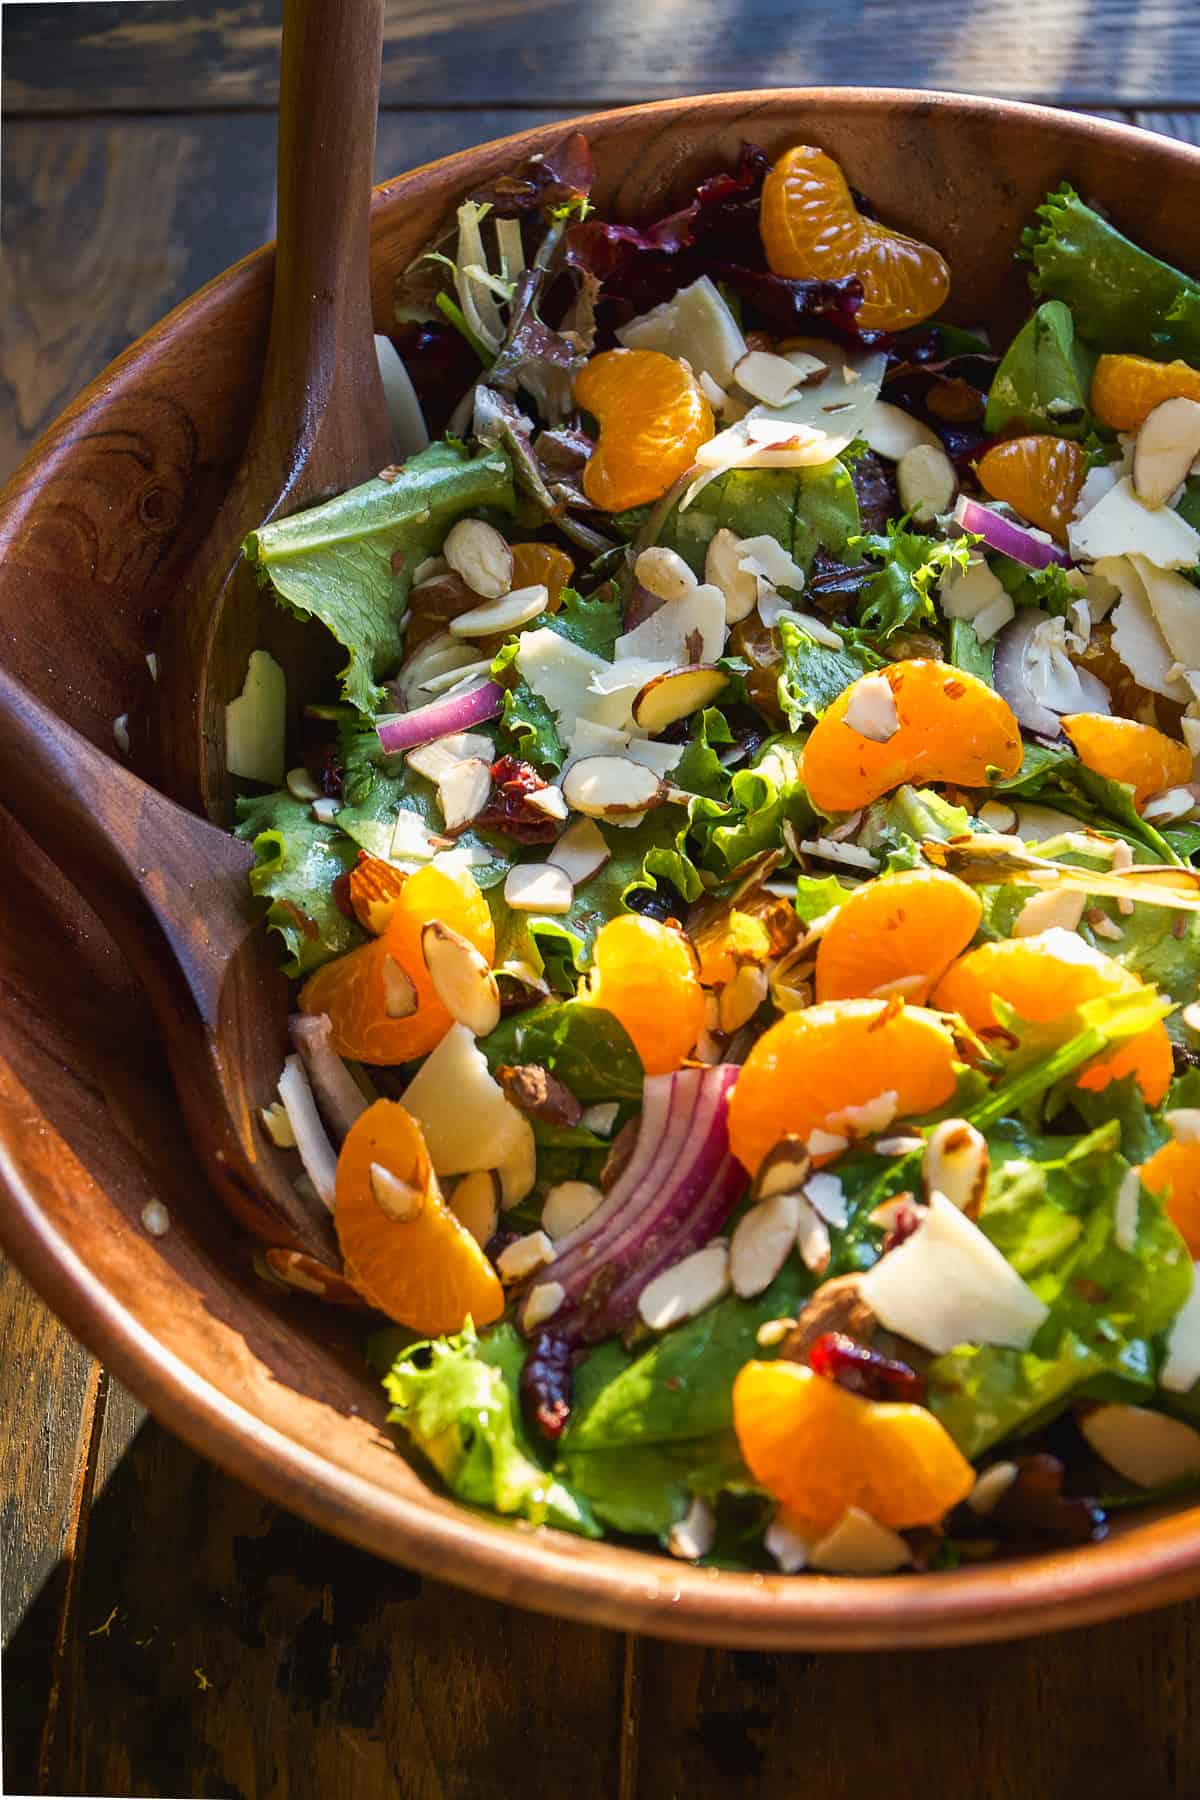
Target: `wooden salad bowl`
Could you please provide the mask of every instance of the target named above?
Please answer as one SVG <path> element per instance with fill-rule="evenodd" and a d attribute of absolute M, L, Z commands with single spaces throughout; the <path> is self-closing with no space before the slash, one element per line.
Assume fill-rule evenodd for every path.
<path fill-rule="evenodd" d="M 0 1237 L 45 1300 L 168 1427 L 228 1470 L 320 1526 L 429 1575 L 549 1613 L 705 1643 L 784 1649 L 936 1645 L 1020 1636 L 1145 1609 L 1200 1591 L 1200 1507 L 1182 1503 L 1123 1520 L 1099 1545 L 915 1578 L 780 1577 L 699 1570 L 666 1557 L 481 1517 L 461 1507 L 394 1450 L 383 1429 L 385 1401 L 360 1356 L 365 1317 L 274 1291 L 254 1274 L 251 1249 L 199 1173 L 137 985 L 96 918 L 7 814 L 0 811 Z M 154 781 L 153 686 L 146 662 L 239 461 L 262 368 L 272 287 L 270 245 L 237 264 L 171 313 L 100 376 L 47 433 L 0 495 L 0 655 L 30 689 L 96 744 L 113 751 L 113 718 L 128 713 L 135 768 Z M 773 154 L 800 140 L 829 148 L 887 221 L 935 243 L 951 260 L 954 318 L 1008 333 L 1029 304 L 1012 245 L 1047 190 L 1066 176 L 1148 248 L 1193 270 L 1200 268 L 1200 150 L 1116 124 L 1008 102 L 901 91 L 827 89 L 723 95 L 622 109 L 579 121 L 594 147 L 599 205 L 619 217 L 654 216 L 752 140 Z M 562 138 L 559 122 L 451 157 L 379 186 L 371 208 L 375 328 L 387 329 L 394 281 L 461 194 Z M 140 1215 L 156 1199 L 170 1212 L 167 1235 L 150 1236 Z"/>

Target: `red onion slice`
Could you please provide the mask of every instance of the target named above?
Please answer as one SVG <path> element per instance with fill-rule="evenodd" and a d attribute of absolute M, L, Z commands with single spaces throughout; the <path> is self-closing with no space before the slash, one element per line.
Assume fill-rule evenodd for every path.
<path fill-rule="evenodd" d="M 503 706 L 504 690 L 499 684 L 486 680 L 466 693 L 440 699 L 407 713 L 384 717 L 376 722 L 381 748 L 388 753 L 403 751 L 443 736 L 460 732 L 498 716 Z"/>
<path fill-rule="evenodd" d="M 1054 563 L 1067 568 L 1073 566 L 1071 558 L 1052 544 L 1042 542 L 1027 529 L 1012 522 L 991 508 L 966 496 L 960 496 L 952 514 L 964 531 L 979 535 L 989 548 L 1006 555 L 1028 567 L 1039 569 Z"/>

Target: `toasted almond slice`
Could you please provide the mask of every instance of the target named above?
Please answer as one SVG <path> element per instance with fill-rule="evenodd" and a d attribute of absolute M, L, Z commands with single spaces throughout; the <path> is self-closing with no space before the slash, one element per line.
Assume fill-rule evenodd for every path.
<path fill-rule="evenodd" d="M 797 1250 L 804 1265 L 814 1274 L 823 1275 L 828 1267 L 831 1255 L 831 1240 L 828 1226 L 807 1198 L 799 1196 L 800 1205 L 796 1239 Z"/>
<path fill-rule="evenodd" d="M 483 811 L 491 794 L 492 782 L 490 763 L 482 759 L 472 757 L 455 764 L 442 775 L 437 783 L 437 792 L 447 832 L 460 831 Z"/>
<path fill-rule="evenodd" d="M 541 1224 L 552 1240 L 559 1240 L 585 1221 L 603 1201 L 603 1191 L 589 1182 L 568 1180 L 556 1184 L 547 1192 L 543 1205 Z"/>
<path fill-rule="evenodd" d="M 898 463 L 908 451 L 920 445 L 941 449 L 941 441 L 931 428 L 889 402 L 878 400 L 861 426 L 861 434 L 870 448 L 878 454 Z"/>
<path fill-rule="evenodd" d="M 734 1292 L 742 1298 L 752 1298 L 765 1291 L 782 1268 L 797 1238 L 804 1203 L 797 1191 L 779 1193 L 752 1206 L 739 1222 L 731 1238 L 729 1268 Z"/>
<path fill-rule="evenodd" d="M 513 1283 L 523 1280 L 538 1269 L 553 1262 L 555 1255 L 554 1245 L 543 1230 L 536 1230 L 518 1238 L 506 1247 L 496 1259 L 496 1267 L 503 1281 Z"/>
<path fill-rule="evenodd" d="M 1006 803 L 990 800 L 980 807 L 977 817 L 979 821 L 995 831 L 1005 834 L 1014 834 L 1018 827 L 1018 816 L 1016 810 Z"/>
<path fill-rule="evenodd" d="M 881 674 L 861 677 L 854 685 L 844 716 L 844 722 L 860 736 L 877 743 L 887 743 L 901 727 L 892 689 L 885 676 Z"/>
<path fill-rule="evenodd" d="M 664 799 L 663 784 L 654 772 L 637 763 L 619 757 L 589 757 L 576 762 L 563 779 L 563 792 L 570 808 L 589 816 L 601 817 L 644 812 Z"/>
<path fill-rule="evenodd" d="M 632 710 L 634 722 L 651 735 L 657 735 L 679 720 L 687 717 L 714 701 L 728 684 L 728 675 L 711 665 L 695 664 L 654 677 L 640 689 L 634 700 Z"/>
<path fill-rule="evenodd" d="M 508 543 L 495 527 L 479 519 L 462 519 L 452 526 L 443 545 L 443 555 L 450 568 L 458 574 L 472 591 L 490 600 L 506 595 L 512 587 L 513 557 Z"/>
<path fill-rule="evenodd" d="M 440 920 L 434 919 L 425 924 L 421 934 L 422 952 L 437 997 L 455 1021 L 464 1025 L 478 1038 L 489 1034 L 498 1025 L 500 1017 L 500 996 L 496 978 L 488 963 L 473 944 Z"/>
<path fill-rule="evenodd" d="M 750 963 L 745 963 L 721 990 L 718 1006 L 719 1029 L 727 1036 L 731 1036 L 752 1018 L 767 997 L 769 986 L 767 970 Z"/>
<path fill-rule="evenodd" d="M 756 1199 L 763 1200 L 780 1193 L 802 1189 L 811 1172 L 811 1157 L 803 1140 L 794 1134 L 780 1139 L 768 1152 L 760 1165 L 754 1186 Z"/>
<path fill-rule="evenodd" d="M 531 1333 L 552 1318 L 561 1308 L 566 1296 L 566 1291 L 562 1284 L 554 1281 L 534 1285 L 530 1291 L 522 1312 L 521 1323 L 524 1332 Z"/>
<path fill-rule="evenodd" d="M 412 1016 L 417 1011 L 417 999 L 414 986 L 407 973 L 396 959 L 389 955 L 384 958 L 382 973 L 386 1011 L 389 1018 L 402 1019 Z"/>
<path fill-rule="evenodd" d="M 663 1331 L 690 1318 L 726 1294 L 730 1287 L 729 1262 L 729 1244 L 723 1239 L 717 1239 L 673 1266 L 649 1282 L 638 1297 L 638 1311 L 643 1323 L 653 1330 Z"/>
<path fill-rule="evenodd" d="M 545 610 L 548 598 L 548 588 L 543 584 L 534 584 L 507 593 L 453 619 L 449 627 L 452 634 L 460 638 L 482 637 L 503 631 L 512 631 L 527 623 Z"/>
<path fill-rule="evenodd" d="M 548 862 L 519 864 L 510 869 L 505 882 L 504 898 L 507 905 L 516 910 L 550 913 L 566 913 L 570 909 L 574 894 L 572 881 L 564 869 Z"/>
<path fill-rule="evenodd" d="M 311 802 L 312 815 L 321 825 L 332 825 L 335 821 L 338 813 L 342 807 L 343 803 L 339 798 L 328 796 L 323 796 Z"/>
<path fill-rule="evenodd" d="M 773 407 L 782 406 L 814 370 L 808 370 L 792 358 L 761 350 L 751 350 L 736 363 L 733 373 L 736 383 L 754 399 Z M 816 360 L 806 358 L 805 363 Z"/>
<path fill-rule="evenodd" d="M 464 1175 L 456 1185 L 449 1200 L 449 1206 L 459 1221 L 483 1249 L 495 1235 L 498 1224 L 501 1190 L 499 1178 L 495 1170 L 479 1170 Z"/>
<path fill-rule="evenodd" d="M 639 554 L 634 565 L 636 581 L 652 595 L 664 601 L 678 599 L 698 585 L 696 576 L 683 557 L 667 546 L 651 545 Z"/>
<path fill-rule="evenodd" d="M 1075 931 L 1080 923 L 1087 898 L 1086 894 L 1063 889 L 1047 889 L 1028 900 L 1013 922 L 1010 933 L 1015 937 L 1039 936 L 1043 931 L 1053 928 Z"/>
<path fill-rule="evenodd" d="M 711 1505 L 701 1496 L 695 1494 L 692 1498 L 687 1514 L 670 1527 L 667 1546 L 670 1554 L 681 1560 L 696 1561 L 710 1553 L 716 1540 L 717 1520 Z"/>
<path fill-rule="evenodd" d="M 740 563 L 741 541 L 728 527 L 721 527 L 710 540 L 705 558 L 705 582 L 718 588 L 724 594 L 727 624 L 732 625 L 748 616 L 758 600 L 758 584 L 754 575 L 742 568 Z"/>
<path fill-rule="evenodd" d="M 544 788 L 526 794 L 525 798 L 528 804 L 543 812 L 549 817 L 556 820 L 565 821 L 570 814 L 560 786 L 552 784 Z"/>
<path fill-rule="evenodd" d="M 1010 1461 L 1002 1461 L 993 1464 L 981 1472 L 966 1499 L 966 1504 L 976 1515 L 985 1516 L 991 1512 L 1011 1486 L 1019 1473 L 1018 1465 Z"/>
<path fill-rule="evenodd" d="M 285 784 L 288 792 L 294 799 L 310 802 L 319 798 L 322 792 L 305 766 L 301 765 L 288 770 Z"/>
<path fill-rule="evenodd" d="M 948 510 L 954 500 L 958 484 L 953 464 L 940 445 L 923 443 L 915 445 L 902 456 L 897 467 L 897 484 L 902 507 L 919 522 L 926 523 Z"/>
<path fill-rule="evenodd" d="M 599 829 L 590 818 L 579 818 L 572 823 L 549 851 L 547 860 L 549 864 L 562 870 L 575 888 L 581 887 L 611 859 L 611 850 Z"/>
<path fill-rule="evenodd" d="M 1132 475 L 1134 491 L 1147 506 L 1163 506 L 1187 478 L 1193 462 L 1200 453 L 1200 404 L 1187 398 L 1177 397 L 1164 401 L 1152 409 L 1138 430 L 1134 447 Z"/>
<path fill-rule="evenodd" d="M 421 696 L 440 697 L 449 695 L 470 684 L 477 683 L 481 677 L 486 678 L 490 670 L 492 657 L 483 657 L 443 671 L 423 681 L 420 685 Z"/>
<path fill-rule="evenodd" d="M 1149 1409 L 1123 1404 L 1101 1405 L 1079 1417 L 1079 1428 L 1094 1451 L 1109 1465 L 1139 1487 L 1154 1488 L 1200 1474 L 1200 1434 L 1192 1426 Z"/>
<path fill-rule="evenodd" d="M 904 1538 L 860 1509 L 851 1506 L 833 1530 L 810 1548 L 807 1564 L 814 1569 L 841 1575 L 883 1575 L 907 1566 L 912 1562 L 912 1553 Z"/>
<path fill-rule="evenodd" d="M 421 775 L 436 783 L 443 775 L 460 762 L 471 759 L 493 760 L 495 753 L 491 740 L 479 733 L 462 732 L 435 739 L 408 752 L 405 758 L 406 764 Z"/>
<path fill-rule="evenodd" d="M 501 1188 L 501 1207 L 507 1211 L 521 1202 L 533 1189 L 536 1178 L 536 1141 L 529 1121 L 515 1107 L 510 1109 L 516 1121 L 517 1127 L 510 1147 L 496 1169 Z"/>
<path fill-rule="evenodd" d="M 369 1179 L 372 1196 L 382 1212 L 395 1222 L 412 1222 L 422 1213 L 425 1202 L 424 1191 L 405 1181 L 381 1164 L 371 1163 L 369 1171 Z"/>
<path fill-rule="evenodd" d="M 987 1190 L 990 1156 L 987 1140 L 968 1120 L 951 1117 L 940 1122 L 931 1133 L 925 1147 L 922 1168 L 922 1185 L 927 1198 L 938 1191 L 969 1218 L 978 1219 Z"/>

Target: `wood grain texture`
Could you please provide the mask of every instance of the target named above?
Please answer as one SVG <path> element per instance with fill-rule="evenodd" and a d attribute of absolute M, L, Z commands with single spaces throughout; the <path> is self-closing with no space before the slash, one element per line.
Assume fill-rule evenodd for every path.
<path fill-rule="evenodd" d="M 539 0 L 388 0 L 383 98 L 386 105 L 423 106 L 432 93 L 442 105 L 493 106 L 499 92 L 509 105 L 572 104 L 577 108 L 724 89 L 867 81 L 1103 105 L 1170 105 L 1200 89 L 1200 47 L 1191 0 L 1069 0 L 994 0 L 988 7 L 941 0 L 907 8 L 899 27 L 893 0 L 813 0 L 799 6 L 792 0 L 664 0 L 593 0 L 586 6 Z M 280 0 L 181 0 L 181 4 L 117 2 L 113 4 L 40 4 L 10 9 L 6 22 L 6 105 L 23 110 L 268 106 L 274 101 Z"/>

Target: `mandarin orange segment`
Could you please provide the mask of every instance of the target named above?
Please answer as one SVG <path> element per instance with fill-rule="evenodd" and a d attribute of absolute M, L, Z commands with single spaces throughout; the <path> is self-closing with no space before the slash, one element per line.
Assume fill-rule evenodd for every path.
<path fill-rule="evenodd" d="M 380 935 L 386 927 L 408 876 L 381 859 L 369 856 L 363 851 L 349 878 L 349 895 L 352 909 L 359 924 L 374 936 Z"/>
<path fill-rule="evenodd" d="M 862 1107 L 888 1093 L 895 1094 L 895 1116 L 902 1118 L 926 1113 L 949 1099 L 955 1088 L 955 1049 L 950 1029 L 934 1013 L 894 1000 L 849 999 L 822 1003 L 784 1016 L 766 1031 L 750 1052 L 732 1094 L 729 1112 L 730 1145 L 736 1158 L 753 1174 L 767 1153 L 787 1133 L 806 1139 L 816 1130 L 847 1138 L 852 1134 L 846 1110 Z"/>
<path fill-rule="evenodd" d="M 1139 811 L 1153 795 L 1169 787 L 1191 782 L 1193 758 L 1187 746 L 1148 724 L 1102 714 L 1065 715 L 1061 723 L 1083 765 L 1105 778 L 1134 788 L 1134 802 Z"/>
<path fill-rule="evenodd" d="M 981 680 L 953 666 L 926 658 L 893 663 L 874 676 L 862 677 L 838 696 L 821 716 L 807 741 L 803 756 L 803 779 L 812 802 L 824 812 L 852 811 L 907 782 L 949 781 L 968 787 L 985 786 L 993 769 L 1012 777 L 1023 760 L 1019 726 L 1007 702 Z M 863 682 L 881 679 L 889 683 L 900 726 L 885 743 L 865 736 L 846 721 L 856 713 L 856 697 Z"/>
<path fill-rule="evenodd" d="M 344 1140 L 337 1163 L 334 1222 L 349 1281 L 369 1303 L 399 1323 L 430 1337 L 461 1330 L 468 1315 L 478 1327 L 499 1318 L 505 1306 L 501 1283 L 488 1259 L 443 1200 L 419 1126 L 400 1104 L 382 1098 L 360 1115 Z"/>
<path fill-rule="evenodd" d="M 1075 935 L 1059 930 L 982 945 L 955 961 L 933 991 L 933 1004 L 943 1011 L 957 1013 L 981 1036 L 996 1035 L 999 1023 L 992 1001 L 998 998 L 1012 1008 L 1019 1018 L 1035 1023 L 1050 1022 L 1103 995 L 1131 991 L 1139 985 L 1137 977 Z M 1095 1091 L 1126 1074 L 1133 1073 L 1147 1102 L 1153 1106 L 1162 1100 L 1172 1076 L 1172 1054 L 1165 1028 L 1160 1021 L 1089 1066 L 1077 1080 L 1079 1086 Z"/>
<path fill-rule="evenodd" d="M 1171 1141 L 1159 1148 L 1140 1169 L 1141 1179 L 1146 1188 L 1163 1198 L 1168 1215 L 1186 1242 L 1189 1254 L 1193 1260 L 1200 1258 L 1200 1143 Z"/>
<path fill-rule="evenodd" d="M 697 449 L 714 434 L 712 410 L 695 376 L 677 359 L 656 351 L 613 349 L 591 357 L 577 377 L 574 394 L 578 405 L 597 418 L 600 439 L 583 472 L 582 485 L 587 498 L 600 509 L 615 512 L 659 499 L 691 466 Z"/>
<path fill-rule="evenodd" d="M 1066 531 L 1086 475 L 1087 455 L 1078 443 L 1048 435 L 1038 434 L 1014 438 L 992 445 L 975 467 L 980 485 L 991 498 L 1006 503 L 1031 524 L 1051 535 L 1058 543 L 1066 542 Z"/>
<path fill-rule="evenodd" d="M 788 1361 L 751 1361 L 740 1369 L 733 1386 L 734 1425 L 741 1452 L 755 1480 L 789 1510 L 823 1535 L 834 1527 L 850 1507 L 858 1507 L 894 1531 L 935 1525 L 972 1490 L 974 1472 L 938 1419 L 922 1405 L 874 1401 L 852 1393 L 801 1364 Z"/>
<path fill-rule="evenodd" d="M 937 979 L 974 936 L 982 914 L 982 904 L 976 892 L 955 877 L 935 869 L 914 869 L 883 876 L 863 884 L 837 909 L 818 942 L 814 989 L 818 1002 L 898 993 L 905 1000 L 924 1005 Z"/>
<path fill-rule="evenodd" d="M 1099 424 L 1117 431 L 1134 432 L 1156 406 L 1169 399 L 1181 397 L 1200 402 L 1200 372 L 1180 360 L 1165 363 L 1130 354 L 1104 354 L 1098 358 L 1093 375 L 1090 393 L 1090 407 Z"/>
<path fill-rule="evenodd" d="M 546 585 L 548 592 L 547 611 L 557 611 L 561 605 L 562 588 L 571 583 L 574 575 L 574 564 L 566 552 L 555 546 L 537 542 L 522 542 L 511 545 L 513 564 L 512 588 L 516 590 L 533 585 Z"/>
<path fill-rule="evenodd" d="M 342 1057 L 388 1066 L 424 1055 L 441 1041 L 453 1020 L 436 995 L 421 949 L 421 927 L 436 918 L 467 939 L 490 962 L 494 953 L 494 932 L 488 904 L 469 873 L 427 867 L 406 878 L 380 937 L 317 970 L 300 992 L 301 1010 L 330 1015 L 333 1047 Z M 407 996 L 412 1008 L 398 1016 Z"/>
<path fill-rule="evenodd" d="M 615 917 L 602 926 L 595 943 L 588 1001 L 613 1013 L 632 1039 L 648 1076 L 676 1071 L 693 1048 L 704 1024 L 705 1006 L 695 952 L 682 933 L 647 917 L 631 913 Z"/>
<path fill-rule="evenodd" d="M 950 274 L 944 258 L 932 247 L 886 227 L 860 214 L 841 168 L 824 150 L 800 144 L 780 158 L 767 176 L 762 195 L 759 226 L 768 263 L 773 272 L 792 279 L 832 279 L 855 275 L 861 281 L 865 298 L 856 320 L 865 329 L 900 329 L 932 316 L 949 294 Z"/>

